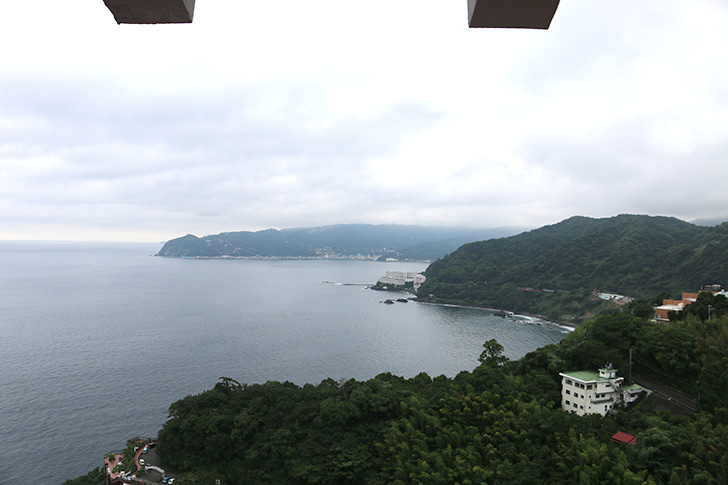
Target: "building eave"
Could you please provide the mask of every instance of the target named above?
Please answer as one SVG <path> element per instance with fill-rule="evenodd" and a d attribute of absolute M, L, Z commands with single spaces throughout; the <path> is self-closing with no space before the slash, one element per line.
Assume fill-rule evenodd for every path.
<path fill-rule="evenodd" d="M 157 24 L 188 23 L 192 22 L 194 12 L 195 0 L 104 0 L 104 2 L 111 12 L 118 24 Z"/>
<path fill-rule="evenodd" d="M 560 0 L 468 0 L 469 28 L 510 28 L 539 29 L 544 30 L 549 28 L 558 6 Z"/>

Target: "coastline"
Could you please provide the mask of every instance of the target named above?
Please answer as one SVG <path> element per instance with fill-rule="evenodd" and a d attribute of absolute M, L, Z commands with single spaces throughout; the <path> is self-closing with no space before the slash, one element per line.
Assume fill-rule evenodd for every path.
<path fill-rule="evenodd" d="M 335 255 L 321 256 L 262 256 L 258 255 L 254 256 L 241 256 L 225 255 L 207 256 L 197 255 L 193 256 L 183 255 L 170 255 L 159 252 L 153 255 L 155 257 L 174 259 L 199 260 L 242 260 L 265 261 L 287 260 L 318 261 L 332 260 L 335 261 L 365 261 L 385 263 L 423 263 L 430 264 L 432 260 L 406 259 L 398 259 L 394 261 L 388 261 L 382 260 L 380 256 Z"/>
<path fill-rule="evenodd" d="M 542 315 L 535 314 L 528 312 L 514 312 L 509 310 L 497 309 L 486 306 L 473 304 L 463 304 L 455 303 L 437 302 L 429 301 L 417 298 L 412 301 L 425 304 L 465 308 L 487 310 L 493 312 L 507 312 L 535 319 L 572 331 L 579 326 L 571 322 L 560 321 L 549 318 Z"/>
<path fill-rule="evenodd" d="M 488 306 L 473 304 L 466 304 L 436 301 L 432 301 L 417 297 L 417 293 L 411 288 L 404 288 L 400 287 L 388 288 L 377 287 L 376 285 L 366 285 L 368 289 L 376 291 L 391 292 L 404 292 L 413 296 L 408 299 L 414 302 L 426 304 L 445 306 L 457 307 L 486 310 L 495 313 L 502 313 L 526 317 L 532 319 L 547 323 L 564 329 L 570 332 L 577 328 L 579 325 L 572 322 L 556 320 L 542 315 L 529 312 L 518 312 L 502 309 L 493 308 Z"/>

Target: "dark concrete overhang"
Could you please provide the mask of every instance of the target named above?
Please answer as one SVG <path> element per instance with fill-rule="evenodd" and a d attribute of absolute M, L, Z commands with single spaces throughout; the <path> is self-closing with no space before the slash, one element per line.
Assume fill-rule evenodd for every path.
<path fill-rule="evenodd" d="M 548 29 L 559 4 L 559 0 L 468 0 L 469 27 Z M 138 24 L 183 23 L 191 23 L 193 18 L 195 0 L 103 0 L 106 5 L 112 13 L 117 23 Z"/>
<path fill-rule="evenodd" d="M 117 23 L 138 24 L 181 23 L 191 23 L 193 16 L 195 0 L 104 0 L 104 2 L 112 13 Z"/>
<path fill-rule="evenodd" d="M 548 29 L 559 4 L 559 0 L 468 0 L 469 27 L 508 28 Z"/>

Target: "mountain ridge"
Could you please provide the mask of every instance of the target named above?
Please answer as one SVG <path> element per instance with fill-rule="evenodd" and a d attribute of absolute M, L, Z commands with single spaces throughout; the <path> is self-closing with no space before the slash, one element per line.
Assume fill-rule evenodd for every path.
<path fill-rule="evenodd" d="M 454 252 L 432 263 L 425 272 L 428 280 L 419 291 L 423 294 L 434 294 L 433 300 L 482 305 L 545 314 L 553 318 L 564 319 L 567 305 L 574 307 L 574 313 L 579 314 L 589 294 L 595 290 L 651 299 L 659 293 L 678 294 L 682 291 L 696 291 L 701 284 L 724 283 L 728 275 L 728 222 L 714 227 L 699 226 L 671 217 L 622 214 L 610 218 L 598 219 L 576 216 L 557 223 L 509 237 L 465 244 Z M 526 295 L 522 288 L 542 290 L 556 294 L 546 297 L 537 291 Z M 550 305 L 543 304 L 548 300 L 552 300 Z"/>
<path fill-rule="evenodd" d="M 464 243 L 516 234 L 524 229 L 503 227 L 490 229 L 452 228 L 431 226 L 351 224 L 335 224 L 337 225 L 246 231 L 228 232 L 200 237 L 189 234 L 166 242 L 157 255 L 164 257 L 221 258 L 291 258 L 316 259 L 365 259 L 380 260 L 389 258 L 415 261 L 432 260 L 456 249 Z"/>

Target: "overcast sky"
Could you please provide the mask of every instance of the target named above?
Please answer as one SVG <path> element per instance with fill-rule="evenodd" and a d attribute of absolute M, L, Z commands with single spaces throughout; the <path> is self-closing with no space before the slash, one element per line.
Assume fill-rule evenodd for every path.
<path fill-rule="evenodd" d="M 24 0 L 3 4 L 0 28 L 0 239 L 163 241 L 189 233 L 203 235 L 227 231 L 350 223 L 539 227 L 576 215 L 603 217 L 626 213 L 673 216 L 686 220 L 728 215 L 728 4 L 723 0 L 563 0 L 549 30 L 467 29 L 467 0 L 279 0 L 273 1 L 197 0 L 193 25 L 118 26 L 102 1 Z"/>

